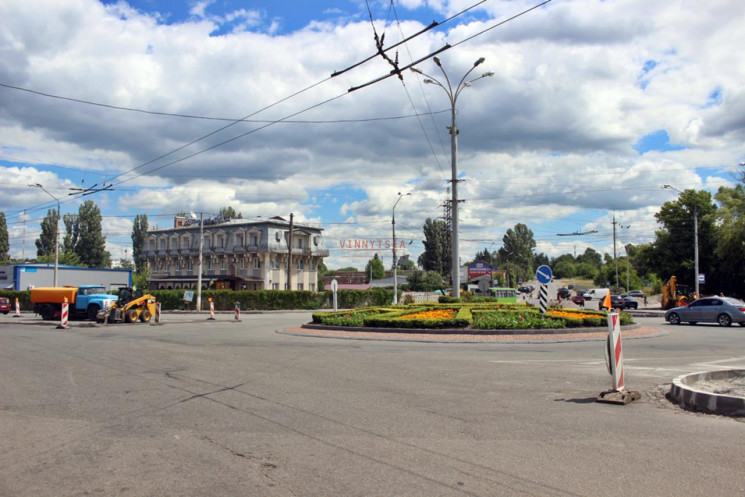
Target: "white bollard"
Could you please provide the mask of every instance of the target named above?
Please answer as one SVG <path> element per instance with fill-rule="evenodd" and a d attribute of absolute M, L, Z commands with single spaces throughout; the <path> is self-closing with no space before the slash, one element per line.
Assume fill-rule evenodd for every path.
<path fill-rule="evenodd" d="M 15 301 L 15 312 L 14 317 L 21 317 L 19 300 L 16 296 Z"/>

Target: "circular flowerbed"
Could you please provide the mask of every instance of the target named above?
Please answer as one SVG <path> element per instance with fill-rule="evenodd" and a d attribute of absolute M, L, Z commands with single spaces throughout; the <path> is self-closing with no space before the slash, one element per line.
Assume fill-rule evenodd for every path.
<path fill-rule="evenodd" d="M 377 328 L 469 329 L 476 333 L 480 330 L 525 329 L 593 328 L 608 325 L 605 312 L 596 311 L 563 309 L 549 309 L 543 316 L 538 308 L 524 304 L 468 303 L 448 303 L 446 304 L 426 304 L 368 308 L 337 312 L 318 312 L 313 314 L 313 323 L 331 326 Z M 621 313 L 621 325 L 634 324 L 630 314 Z"/>

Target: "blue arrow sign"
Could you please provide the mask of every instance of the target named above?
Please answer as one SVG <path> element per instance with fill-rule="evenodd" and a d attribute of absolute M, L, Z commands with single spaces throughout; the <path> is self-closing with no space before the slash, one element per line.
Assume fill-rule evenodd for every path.
<path fill-rule="evenodd" d="M 550 267 L 546 265 L 542 265 L 537 268 L 536 273 L 536 277 L 539 283 L 543 284 L 547 284 L 551 281 L 552 277 L 552 271 Z"/>

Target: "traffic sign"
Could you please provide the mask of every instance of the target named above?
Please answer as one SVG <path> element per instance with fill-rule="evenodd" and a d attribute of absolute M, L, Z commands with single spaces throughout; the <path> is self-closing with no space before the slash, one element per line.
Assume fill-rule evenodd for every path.
<path fill-rule="evenodd" d="M 552 271 L 550 267 L 546 265 L 542 265 L 537 268 L 536 273 L 536 277 L 539 283 L 543 284 L 547 284 L 551 281 L 552 277 Z"/>

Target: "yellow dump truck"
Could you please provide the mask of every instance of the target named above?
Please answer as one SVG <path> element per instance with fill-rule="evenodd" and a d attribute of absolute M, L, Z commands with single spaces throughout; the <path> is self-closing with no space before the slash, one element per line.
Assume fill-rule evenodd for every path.
<path fill-rule="evenodd" d="M 663 286 L 662 291 L 661 307 L 665 310 L 680 306 L 686 306 L 698 297 L 694 293 L 687 285 L 677 283 L 677 279 L 676 276 L 672 276 L 668 282 Z"/>
<path fill-rule="evenodd" d="M 107 307 L 98 312 L 97 319 L 98 322 L 119 322 L 134 323 L 138 321 L 145 323 L 149 322 L 155 314 L 156 310 L 156 300 L 154 296 L 147 294 L 143 294 L 141 290 L 138 290 L 131 287 L 124 287 L 119 289 L 119 296 L 117 300 Z"/>

